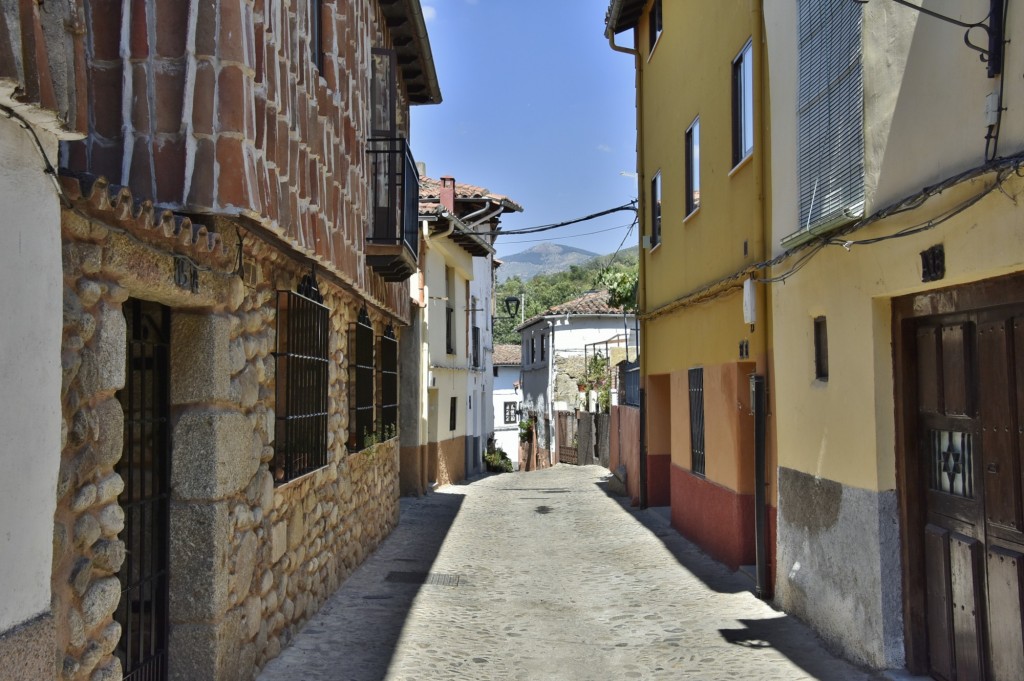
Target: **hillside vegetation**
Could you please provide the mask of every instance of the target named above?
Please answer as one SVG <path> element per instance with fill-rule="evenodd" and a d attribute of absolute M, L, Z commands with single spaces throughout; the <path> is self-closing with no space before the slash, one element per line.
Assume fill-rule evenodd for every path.
<path fill-rule="evenodd" d="M 494 329 L 494 340 L 495 344 L 520 343 L 520 336 L 514 329 L 524 320 L 540 314 L 549 308 L 571 300 L 590 290 L 609 288 L 613 289 L 613 304 L 629 303 L 638 268 L 638 252 L 636 247 L 610 255 L 599 256 L 578 265 L 572 265 L 560 272 L 538 275 L 526 281 L 516 277 L 505 280 L 497 286 L 495 295 L 497 320 Z M 522 311 L 513 319 L 508 318 L 504 303 L 507 297 L 514 296 L 523 298 L 525 293 L 525 315 Z"/>

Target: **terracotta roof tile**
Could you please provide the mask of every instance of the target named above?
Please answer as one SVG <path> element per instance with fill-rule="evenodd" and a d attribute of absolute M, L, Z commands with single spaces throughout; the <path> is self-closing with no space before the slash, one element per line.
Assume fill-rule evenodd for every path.
<path fill-rule="evenodd" d="M 516 366 L 521 364 L 521 346 L 517 344 L 495 344 L 493 351 L 493 365 L 498 366 Z"/>
<path fill-rule="evenodd" d="M 467 184 L 455 182 L 455 195 L 457 199 L 478 199 L 491 201 L 502 205 L 511 210 L 521 212 L 524 208 L 504 195 L 496 194 L 485 188 Z M 421 201 L 435 202 L 439 200 L 441 184 L 439 180 L 421 175 L 419 196 Z"/>
<path fill-rule="evenodd" d="M 590 291 L 577 298 L 549 308 L 544 312 L 528 319 L 517 328 L 522 329 L 547 316 L 576 315 L 599 315 L 622 314 L 623 308 L 609 306 L 608 301 L 609 294 L 608 290 L 599 290 L 597 291 Z"/>
<path fill-rule="evenodd" d="M 621 314 L 624 310 L 620 307 L 613 307 L 608 304 L 609 293 L 607 289 L 597 291 L 590 291 L 575 299 L 559 305 L 549 308 L 545 314 L 552 315 L 575 314 Z"/>

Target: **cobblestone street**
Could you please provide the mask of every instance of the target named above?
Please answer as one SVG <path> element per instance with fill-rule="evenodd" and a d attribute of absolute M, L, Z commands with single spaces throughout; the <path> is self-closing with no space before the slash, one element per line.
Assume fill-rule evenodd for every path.
<path fill-rule="evenodd" d="M 424 498 L 402 500 L 401 520 L 397 529 L 297 636 L 290 647 L 268 665 L 258 681 L 324 681 L 390 679 L 868 679 L 877 678 L 830 655 L 804 626 L 753 597 L 748 577 L 726 571 L 677 535 L 655 511 L 633 512 L 603 492 L 604 468 L 559 466 L 539 472 L 490 476 L 468 484 L 446 487 Z"/>

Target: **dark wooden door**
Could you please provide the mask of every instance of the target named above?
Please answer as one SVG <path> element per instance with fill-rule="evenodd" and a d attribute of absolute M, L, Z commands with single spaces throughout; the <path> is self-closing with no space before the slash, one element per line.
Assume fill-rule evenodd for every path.
<path fill-rule="evenodd" d="M 1024 635 L 1022 599 L 1024 592 L 1024 523 L 1022 518 L 1021 427 L 1024 421 L 1024 308 L 1001 308 L 918 320 L 915 325 L 917 394 L 917 436 L 920 478 L 925 506 L 923 534 L 924 571 L 929 671 L 936 678 L 950 681 L 1024 679 Z"/>
<path fill-rule="evenodd" d="M 117 393 L 125 414 L 123 452 L 117 470 L 126 484 L 118 502 L 125 511 L 125 526 L 121 536 L 126 546 L 126 557 L 119 574 L 122 587 L 121 599 L 115 616 L 123 633 L 116 649 L 126 681 L 165 681 L 167 676 L 169 539 L 170 445 L 169 418 L 169 347 L 170 309 L 155 303 L 129 299 L 124 305 L 128 338 L 125 388 Z"/>

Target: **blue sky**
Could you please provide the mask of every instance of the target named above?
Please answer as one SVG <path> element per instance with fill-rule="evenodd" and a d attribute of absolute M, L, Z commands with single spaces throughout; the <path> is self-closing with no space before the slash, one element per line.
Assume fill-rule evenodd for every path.
<path fill-rule="evenodd" d="M 435 178 L 445 175 L 504 194 L 524 206 L 524 213 L 505 216 L 503 229 L 522 228 L 576 218 L 625 203 L 636 197 L 636 179 L 620 173 L 635 171 L 634 73 L 632 56 L 612 51 L 603 35 L 603 21 L 609 0 L 421 0 L 443 98 L 442 105 L 413 107 L 411 142 L 417 161 L 426 162 L 428 175 Z M 600 253 L 613 253 L 625 235 L 633 213 L 621 213 L 537 235 L 500 237 L 496 244 L 500 258 L 530 247 L 542 238 Z M 631 44 L 631 34 L 618 37 L 619 44 Z M 637 244 L 635 228 L 624 245 Z"/>

